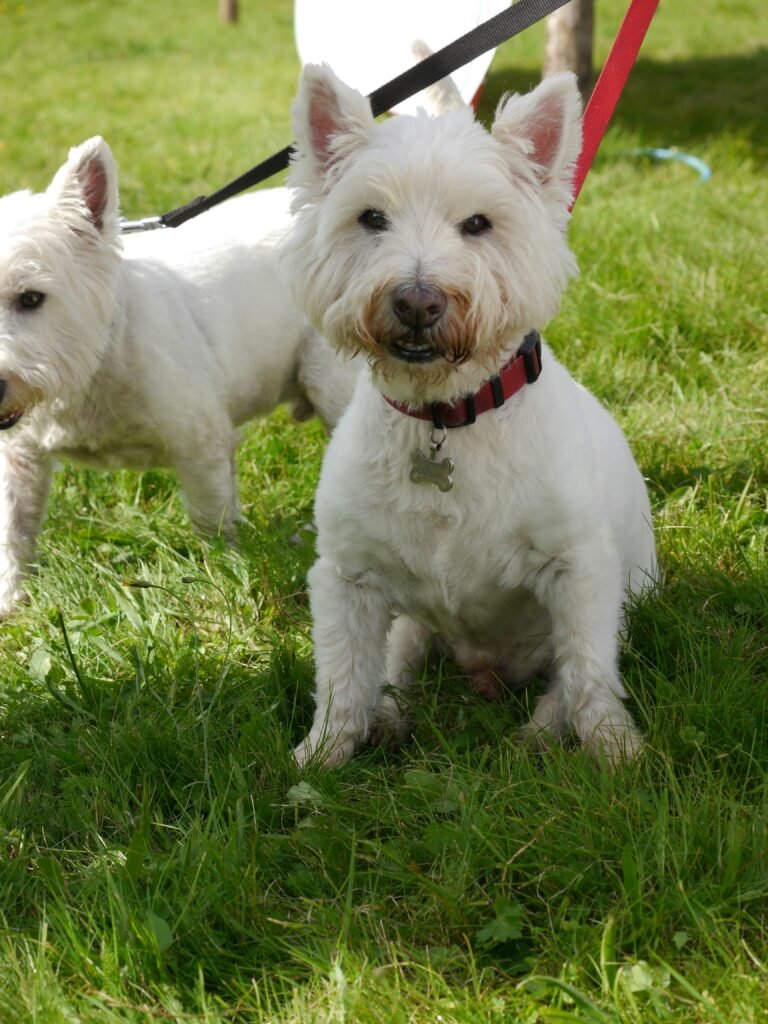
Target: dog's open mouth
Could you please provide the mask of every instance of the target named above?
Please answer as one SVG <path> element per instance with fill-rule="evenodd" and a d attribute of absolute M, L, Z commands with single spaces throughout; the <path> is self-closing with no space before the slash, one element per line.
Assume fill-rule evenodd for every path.
<path fill-rule="evenodd" d="M 441 353 L 424 338 L 410 336 L 400 340 L 392 342 L 389 348 L 390 353 L 396 358 L 411 363 L 430 363 L 439 357 Z"/>
<path fill-rule="evenodd" d="M 15 409 L 0 418 L 0 430 L 6 430 L 12 427 L 20 420 L 23 415 L 24 411 L 23 409 Z"/>

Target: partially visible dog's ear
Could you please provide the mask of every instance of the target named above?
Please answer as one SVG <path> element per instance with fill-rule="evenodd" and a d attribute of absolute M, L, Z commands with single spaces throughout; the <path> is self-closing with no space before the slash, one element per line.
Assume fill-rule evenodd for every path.
<path fill-rule="evenodd" d="M 338 79 L 327 64 L 316 65 L 308 64 L 303 69 L 293 109 L 294 135 L 300 160 L 308 161 L 312 172 L 325 176 L 339 161 L 369 140 L 374 121 L 368 99 Z"/>
<path fill-rule="evenodd" d="M 110 148 L 103 138 L 97 136 L 70 150 L 68 160 L 57 173 L 48 189 L 57 202 L 88 221 L 102 234 L 111 235 L 117 232 L 119 202 L 116 166 Z"/>
<path fill-rule="evenodd" d="M 512 144 L 531 161 L 536 176 L 544 187 L 568 202 L 572 199 L 572 182 L 574 167 L 581 148 L 582 137 L 581 100 L 575 75 L 570 72 L 562 72 L 546 78 L 538 87 L 528 94 L 505 97 L 499 105 L 491 132 L 502 144 Z"/>

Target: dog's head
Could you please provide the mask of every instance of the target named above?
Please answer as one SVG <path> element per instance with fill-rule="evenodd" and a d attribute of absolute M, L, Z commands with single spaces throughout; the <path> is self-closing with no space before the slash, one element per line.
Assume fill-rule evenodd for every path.
<path fill-rule="evenodd" d="M 440 116 L 398 116 L 376 124 L 366 98 L 337 79 L 327 65 L 305 67 L 293 111 L 297 153 L 289 183 L 296 188 L 296 226 L 286 250 L 286 262 L 297 299 L 318 329 L 341 351 L 366 351 L 378 383 L 392 397 L 416 401 L 449 399 L 473 389 L 500 365 L 532 327 L 540 327 L 556 313 L 567 279 L 577 269 L 565 239 L 573 168 L 581 143 L 580 99 L 574 75 L 553 75 L 530 94 L 502 99 L 490 133 L 477 123 L 470 109 L 452 110 Z"/>
<path fill-rule="evenodd" d="M 0 198 L 0 430 L 11 430 L 35 404 L 73 397 L 86 386 L 101 362 L 114 312 L 115 284 L 120 258 L 116 168 L 108 145 L 100 138 L 93 138 L 70 152 L 69 157 L 44 193 L 16 192 Z"/>

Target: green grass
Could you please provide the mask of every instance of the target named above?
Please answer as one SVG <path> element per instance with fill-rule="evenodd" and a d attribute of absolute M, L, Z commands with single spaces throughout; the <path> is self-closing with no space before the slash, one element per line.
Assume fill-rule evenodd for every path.
<path fill-rule="evenodd" d="M 341 770 L 298 777 L 288 753 L 310 721 L 312 666 L 304 575 L 313 558 L 312 499 L 325 439 L 317 424 L 296 426 L 283 410 L 249 430 L 239 458 L 248 528 L 239 553 L 206 546 L 191 533 L 170 474 L 100 474 L 64 468 L 55 486 L 30 603 L 0 631 L 0 1022 L 443 1022 L 755 1024 L 768 1020 L 768 559 L 768 349 L 766 345 L 765 239 L 768 232 L 765 113 L 768 73 L 762 4 L 691 1 L 662 5 L 574 214 L 571 238 L 583 272 L 546 334 L 562 358 L 622 421 L 649 482 L 666 576 L 662 592 L 634 609 L 622 670 L 649 744 L 643 759 L 609 776 L 573 749 L 533 758 L 513 738 L 533 694 L 523 693 L 493 707 L 472 696 L 449 662 L 414 695 L 415 736 L 398 754 L 366 749 Z M 160 212 L 212 190 L 290 141 L 290 102 L 298 70 L 288 0 L 244 4 L 238 27 L 219 26 L 213 0 L 117 3 L 0 3 L 0 191 L 45 186 L 71 146 L 98 132 L 108 139 L 119 162 L 124 212 L 131 217 Z M 498 50 L 480 112 L 487 119 L 499 94 L 535 83 L 544 43 L 541 25 Z M 709 162 L 714 176 L 706 183 L 680 164 L 653 164 L 635 149 L 674 145 Z M 598 3 L 598 59 L 602 61 L 624 8 L 623 0 Z"/>

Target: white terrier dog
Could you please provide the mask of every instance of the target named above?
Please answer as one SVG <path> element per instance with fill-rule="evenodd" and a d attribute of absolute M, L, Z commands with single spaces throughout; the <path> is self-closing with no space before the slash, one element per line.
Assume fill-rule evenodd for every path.
<path fill-rule="evenodd" d="M 239 509 L 234 464 L 236 425 L 294 399 L 303 415 L 316 408 L 328 427 L 332 426 L 352 393 L 355 370 L 337 357 L 306 321 L 279 274 L 276 246 L 291 221 L 287 189 L 271 189 L 233 200 L 177 229 L 120 237 L 116 169 L 105 141 L 95 137 L 73 150 L 45 193 L 15 192 L 0 201 L 0 617 L 10 613 L 21 596 L 23 574 L 34 560 L 36 540 L 45 511 L 54 455 L 105 468 L 172 467 L 177 471 L 192 519 L 201 530 L 231 536 Z"/>
<path fill-rule="evenodd" d="M 573 75 L 550 77 L 530 94 L 502 100 L 490 134 L 466 110 L 373 122 L 367 99 L 338 80 L 327 66 L 306 67 L 294 109 L 298 154 L 289 184 L 296 186 L 296 224 L 284 247 L 296 295 L 311 320 L 340 352 L 366 352 L 371 369 L 359 376 L 354 396 L 329 443 L 316 500 L 319 556 L 309 575 L 316 672 L 316 712 L 310 734 L 295 752 L 299 765 L 314 757 L 327 764 L 345 760 L 362 740 L 404 733 L 397 697 L 414 679 L 432 637 L 443 639 L 479 690 L 492 693 L 541 673 L 550 685 L 537 704 L 527 732 L 542 747 L 573 730 L 594 756 L 611 762 L 636 752 L 641 741 L 627 711 L 617 663 L 625 593 L 636 593 L 656 578 L 655 548 L 646 487 L 619 426 L 593 396 L 576 383 L 540 341 L 536 330 L 553 317 L 576 263 L 565 242 L 572 171 L 582 138 L 579 95 Z"/>

